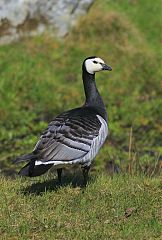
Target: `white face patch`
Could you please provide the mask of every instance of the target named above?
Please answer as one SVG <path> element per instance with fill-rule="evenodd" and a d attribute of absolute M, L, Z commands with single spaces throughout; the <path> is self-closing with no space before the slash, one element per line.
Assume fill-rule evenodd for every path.
<path fill-rule="evenodd" d="M 89 74 L 94 74 L 94 73 L 102 70 L 102 64 L 104 64 L 104 61 L 100 58 L 91 58 L 93 59 L 88 59 L 85 61 L 85 65 L 87 72 L 91 73 Z"/>

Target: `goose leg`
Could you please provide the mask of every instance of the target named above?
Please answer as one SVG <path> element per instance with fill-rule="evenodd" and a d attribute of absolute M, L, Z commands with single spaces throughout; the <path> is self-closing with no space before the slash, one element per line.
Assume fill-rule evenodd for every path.
<path fill-rule="evenodd" d="M 62 168 L 58 169 L 57 170 L 58 177 L 58 181 L 61 185 L 62 179 L 61 178 L 62 172 Z"/>
<path fill-rule="evenodd" d="M 84 176 L 83 185 L 85 188 L 87 184 L 89 169 L 90 171 L 90 166 L 84 166 L 82 167 L 83 171 L 83 178 Z"/>

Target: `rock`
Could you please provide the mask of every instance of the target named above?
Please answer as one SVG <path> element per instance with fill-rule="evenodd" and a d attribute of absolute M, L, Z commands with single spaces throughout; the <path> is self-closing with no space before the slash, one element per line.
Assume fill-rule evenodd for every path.
<path fill-rule="evenodd" d="M 42 33 L 47 30 L 53 33 L 59 37 L 63 37 L 68 33 L 70 28 L 75 24 L 78 17 L 85 14 L 88 10 L 94 0 L 45 0 L 0 0 L 0 44 L 8 43 L 16 40 L 20 38 L 20 37 L 37 35 Z"/>
<path fill-rule="evenodd" d="M 131 216 L 134 212 L 137 212 L 137 209 L 134 207 L 130 208 L 127 208 L 125 211 L 125 218 L 127 218 Z"/>

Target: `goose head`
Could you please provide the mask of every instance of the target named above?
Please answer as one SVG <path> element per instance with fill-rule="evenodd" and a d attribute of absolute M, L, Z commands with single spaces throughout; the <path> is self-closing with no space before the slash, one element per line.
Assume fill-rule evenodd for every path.
<path fill-rule="evenodd" d="M 111 71 L 113 69 L 105 63 L 101 58 L 94 56 L 91 57 L 89 57 L 84 60 L 83 65 L 83 69 L 84 69 L 90 74 L 95 74 L 95 73 L 100 71 L 105 70 Z"/>

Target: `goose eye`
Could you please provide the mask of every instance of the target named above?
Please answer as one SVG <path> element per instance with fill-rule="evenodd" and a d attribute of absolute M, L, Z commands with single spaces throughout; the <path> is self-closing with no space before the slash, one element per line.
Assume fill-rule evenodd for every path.
<path fill-rule="evenodd" d="M 93 63 L 97 64 L 98 62 L 94 60 Z"/>

